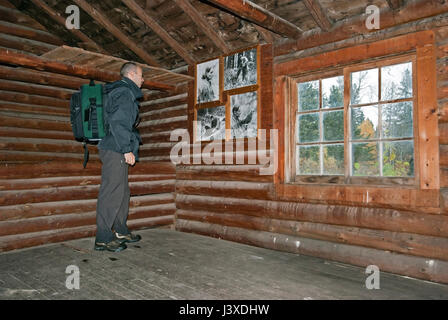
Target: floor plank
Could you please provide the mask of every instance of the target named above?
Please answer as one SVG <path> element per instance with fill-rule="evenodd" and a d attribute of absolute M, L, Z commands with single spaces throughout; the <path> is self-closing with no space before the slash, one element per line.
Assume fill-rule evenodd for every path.
<path fill-rule="evenodd" d="M 382 272 L 380 276 L 380 290 L 368 290 L 365 286 L 366 274 L 363 268 L 306 256 L 276 251 L 168 229 L 148 229 L 137 232 L 144 238 L 140 242 L 128 245 L 128 249 L 118 253 L 93 251 L 93 238 L 82 239 L 1 253 L 0 258 L 0 299 L 27 299 L 50 300 L 72 299 L 107 300 L 237 300 L 242 299 L 255 300 L 264 299 L 268 300 L 359 299 L 448 299 L 448 285 L 439 284 Z M 70 265 L 78 266 L 80 273 L 80 290 L 70 290 L 66 288 L 66 268 Z"/>

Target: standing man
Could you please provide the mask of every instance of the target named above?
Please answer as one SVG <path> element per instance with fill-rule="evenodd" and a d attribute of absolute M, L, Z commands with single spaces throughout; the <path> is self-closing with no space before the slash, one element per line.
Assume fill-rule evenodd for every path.
<path fill-rule="evenodd" d="M 97 204 L 97 214 L 96 219 L 97 229 L 94 249 L 118 252 L 127 248 L 126 242 L 135 242 L 140 240 L 142 236 L 132 234 L 128 229 L 126 224 L 129 210 L 130 192 L 128 181 L 128 167 L 133 166 L 138 158 L 138 150 L 141 140 L 136 125 L 139 119 L 139 106 L 137 100 L 143 96 L 141 88 L 144 81 L 141 67 L 131 62 L 123 64 L 120 73 L 123 79 L 106 85 L 105 90 L 108 95 L 108 101 L 105 106 L 105 119 L 109 129 L 107 135 L 98 143 L 99 154 L 102 164 L 102 177 Z"/>

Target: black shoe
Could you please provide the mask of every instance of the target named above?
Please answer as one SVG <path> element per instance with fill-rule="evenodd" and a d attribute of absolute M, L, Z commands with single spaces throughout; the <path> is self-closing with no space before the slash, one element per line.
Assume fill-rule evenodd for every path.
<path fill-rule="evenodd" d="M 127 246 L 123 242 L 118 240 L 118 238 L 107 243 L 95 242 L 94 250 L 102 251 L 107 250 L 113 252 L 118 252 L 123 250 L 127 248 Z"/>
<path fill-rule="evenodd" d="M 141 240 L 141 236 L 139 235 L 135 235 L 131 233 L 127 234 L 128 235 L 123 235 L 116 232 L 115 231 L 115 235 L 117 239 L 117 240 L 124 244 L 124 243 L 129 242 L 127 243 L 137 242 Z"/>

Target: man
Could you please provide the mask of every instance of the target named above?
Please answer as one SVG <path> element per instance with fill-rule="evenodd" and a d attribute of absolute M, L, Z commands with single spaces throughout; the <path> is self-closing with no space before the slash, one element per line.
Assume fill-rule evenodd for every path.
<path fill-rule="evenodd" d="M 243 55 L 241 58 L 239 68 L 236 76 L 234 80 L 234 84 L 238 79 L 241 72 L 242 74 L 242 83 L 245 84 L 247 80 L 248 67 L 248 63 L 249 61 L 247 57 Z"/>
<path fill-rule="evenodd" d="M 97 204 L 97 231 L 94 249 L 116 252 L 126 249 L 126 242 L 135 242 L 141 240 L 141 236 L 132 234 L 128 229 L 126 224 L 129 210 L 130 192 L 128 181 L 128 167 L 134 165 L 138 157 L 138 150 L 141 139 L 135 126 L 139 118 L 138 104 L 137 100 L 143 96 L 141 88 L 144 81 L 141 67 L 131 62 L 123 64 L 120 72 L 123 79 L 106 85 L 105 90 L 108 94 L 109 99 L 105 109 L 105 121 L 109 127 L 107 135 L 98 143 L 99 154 L 102 164 L 102 179 Z"/>
<path fill-rule="evenodd" d="M 249 123 L 252 121 L 253 114 L 256 110 L 251 110 L 244 119 L 240 119 L 241 114 L 240 107 L 236 106 L 232 108 L 232 127 L 233 137 L 238 137 L 238 138 L 247 136 L 247 131 Z"/>

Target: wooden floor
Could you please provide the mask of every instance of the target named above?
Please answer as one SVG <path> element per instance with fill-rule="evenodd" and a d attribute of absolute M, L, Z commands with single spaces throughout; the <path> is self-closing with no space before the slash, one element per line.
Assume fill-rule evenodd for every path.
<path fill-rule="evenodd" d="M 179 232 L 169 229 L 150 229 L 137 232 L 144 238 L 139 243 L 129 245 L 127 250 L 119 253 L 93 251 L 93 237 L 9 252 L 0 254 L 0 299 L 216 299 L 265 299 L 269 300 L 284 299 L 294 300 L 329 299 L 448 299 L 448 286 L 385 273 L 381 273 L 379 290 L 369 290 L 365 288 L 366 269 L 310 257 L 275 251 L 197 235 Z M 66 267 L 75 264 L 80 271 L 80 290 L 70 290 L 66 288 Z"/>

